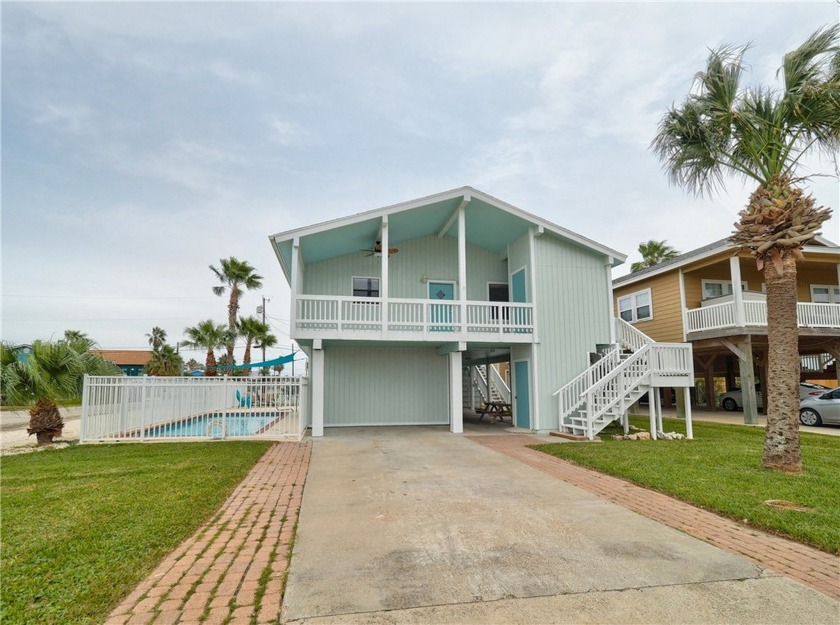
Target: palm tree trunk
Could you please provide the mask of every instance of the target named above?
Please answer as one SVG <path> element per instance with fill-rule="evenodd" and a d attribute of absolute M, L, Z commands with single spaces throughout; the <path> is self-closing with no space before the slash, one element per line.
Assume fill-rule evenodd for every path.
<path fill-rule="evenodd" d="M 227 364 L 233 364 L 233 355 L 235 340 L 236 319 L 239 307 L 238 300 L 238 294 L 235 286 L 231 286 L 231 292 L 229 301 L 228 312 L 229 315 L 228 320 L 230 335 L 227 345 Z"/>
<path fill-rule="evenodd" d="M 216 363 L 215 355 L 212 350 L 208 350 L 206 358 L 205 369 L 204 375 L 207 377 L 217 376 Z"/>
<path fill-rule="evenodd" d="M 250 337 L 246 342 L 246 347 L 244 353 L 243 360 L 243 364 L 251 364 L 251 342 Z"/>
<path fill-rule="evenodd" d="M 796 261 L 792 255 L 783 253 L 779 262 L 775 263 L 767 259 L 764 266 L 764 274 L 767 291 L 768 351 L 768 363 L 767 378 L 774 380 L 768 387 L 767 421 L 762 461 L 763 467 L 792 472 L 802 472 L 802 467 L 798 421 L 800 365 L 798 341 Z"/>

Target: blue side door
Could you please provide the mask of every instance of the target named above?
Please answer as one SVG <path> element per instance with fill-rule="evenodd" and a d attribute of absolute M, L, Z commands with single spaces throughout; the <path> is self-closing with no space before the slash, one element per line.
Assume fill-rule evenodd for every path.
<path fill-rule="evenodd" d="M 530 396 L 529 373 L 529 361 L 516 361 L 514 364 L 515 388 L 515 423 L 517 427 L 530 428 Z"/>
<path fill-rule="evenodd" d="M 438 332 L 450 332 L 454 331 L 454 327 L 450 325 L 439 325 L 441 324 L 452 323 L 453 313 L 451 304 L 430 304 L 430 330 Z M 429 294 L 429 299 L 440 301 L 454 301 L 454 284 L 446 282 L 428 282 Z"/>

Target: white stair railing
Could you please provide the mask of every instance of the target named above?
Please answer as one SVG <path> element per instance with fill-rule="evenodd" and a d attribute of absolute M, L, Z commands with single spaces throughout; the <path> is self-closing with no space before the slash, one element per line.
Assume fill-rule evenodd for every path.
<path fill-rule="evenodd" d="M 616 327 L 616 336 L 621 346 L 635 352 L 646 344 L 653 343 L 653 339 L 643 333 L 620 317 L 615 317 Z"/>
<path fill-rule="evenodd" d="M 618 346 L 614 345 L 596 362 L 568 383 L 553 393 L 559 400 L 559 422 L 562 426 L 563 421 L 581 406 L 585 401 L 585 391 L 598 380 L 602 378 L 620 363 L 620 351 Z"/>
<path fill-rule="evenodd" d="M 489 369 L 490 371 L 490 381 L 491 387 L 497 391 L 505 403 L 510 403 L 511 397 L 510 389 L 505 381 L 499 373 L 497 367 L 490 365 Z"/>

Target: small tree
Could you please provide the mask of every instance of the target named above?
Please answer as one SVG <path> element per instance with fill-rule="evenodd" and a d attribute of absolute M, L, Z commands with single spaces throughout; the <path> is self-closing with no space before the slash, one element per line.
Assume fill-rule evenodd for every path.
<path fill-rule="evenodd" d="M 638 251 L 642 257 L 642 261 L 631 264 L 631 272 L 636 272 L 646 268 L 654 266 L 679 255 L 678 251 L 668 244 L 666 240 L 658 241 L 654 240 L 650 240 L 639 244 Z"/>
<path fill-rule="evenodd" d="M 146 335 L 149 344 L 154 352 L 158 352 L 166 343 L 166 339 L 167 335 L 166 331 L 155 325 L 152 329 L 151 333 L 147 333 Z"/>
<path fill-rule="evenodd" d="M 4 402 L 12 404 L 31 406 L 28 434 L 35 434 L 39 445 L 51 444 L 55 436 L 60 436 L 64 425 L 57 403 L 77 399 L 82 395 L 84 375 L 123 375 L 117 366 L 87 351 L 95 343 L 83 335 L 71 331 L 66 334 L 64 339 L 56 342 L 44 341 L 34 341 L 30 355 L 25 361 L 18 360 L 15 351 L 8 345 L 2 345 L 0 360 L 3 364 L 1 388 Z"/>
<path fill-rule="evenodd" d="M 156 349 L 148 363 L 143 368 L 144 373 L 154 376 L 176 376 L 181 375 L 184 367 L 183 360 L 173 347 L 167 344 L 163 344 Z"/>
<path fill-rule="evenodd" d="M 214 351 L 224 346 L 228 336 L 226 327 L 222 324 L 217 324 L 210 319 L 206 319 L 193 327 L 189 327 L 184 330 L 188 340 L 181 343 L 184 345 L 206 350 L 206 357 L 204 375 L 209 377 L 217 375 L 216 364 L 217 364 Z"/>

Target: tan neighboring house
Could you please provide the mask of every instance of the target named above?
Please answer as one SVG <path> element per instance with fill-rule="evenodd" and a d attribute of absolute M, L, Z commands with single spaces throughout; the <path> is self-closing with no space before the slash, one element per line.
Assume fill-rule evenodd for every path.
<path fill-rule="evenodd" d="M 117 365 L 123 372 L 126 376 L 140 376 L 144 367 L 152 358 L 153 352 L 146 350 L 91 350 L 91 353 L 95 354 Z"/>
<path fill-rule="evenodd" d="M 745 422 L 752 423 L 756 420 L 756 392 L 748 392 L 758 381 L 766 407 L 767 320 L 765 285 L 754 258 L 747 252 L 736 253 L 735 248 L 726 238 L 654 266 L 613 280 L 614 303 L 617 314 L 640 331 L 659 342 L 688 342 L 692 344 L 697 381 L 695 403 L 715 410 L 717 393 L 739 387 L 745 379 L 743 398 Z M 802 360 L 801 381 L 823 381 L 840 384 L 840 288 L 840 246 L 822 237 L 818 237 L 803 250 L 805 259 L 798 264 L 798 293 L 799 349 Z M 666 406 L 671 398 L 666 394 Z"/>

